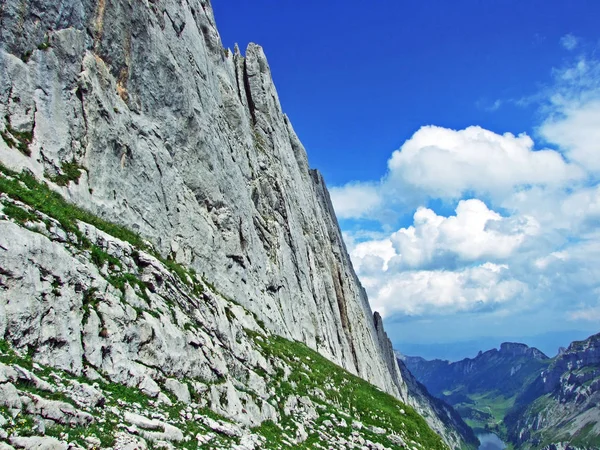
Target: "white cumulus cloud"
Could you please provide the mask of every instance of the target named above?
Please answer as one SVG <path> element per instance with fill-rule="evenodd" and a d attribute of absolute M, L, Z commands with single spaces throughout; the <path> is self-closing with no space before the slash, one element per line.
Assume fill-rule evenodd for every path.
<path fill-rule="evenodd" d="M 444 217 L 427 208 L 419 208 L 414 215 L 412 225 L 398 230 L 384 239 L 374 239 L 354 244 L 349 250 L 356 269 L 369 293 L 373 306 L 384 314 L 402 313 L 407 314 L 417 314 L 427 312 L 454 312 L 480 308 L 484 305 L 501 303 L 513 298 L 525 288 L 520 280 L 504 278 L 508 273 L 508 266 L 500 262 L 507 259 L 519 248 L 526 238 L 538 234 L 539 227 L 535 219 L 528 217 L 518 218 L 506 218 L 488 208 L 480 199 L 470 199 L 459 202 L 454 216 Z"/>
<path fill-rule="evenodd" d="M 562 148 L 569 159 L 592 172 L 600 172 L 600 100 L 594 100 L 581 105 L 566 105 L 561 108 L 561 114 L 544 122 L 540 129 L 540 133 L 545 139 L 558 145 Z"/>
<path fill-rule="evenodd" d="M 477 199 L 461 200 L 457 207 L 455 216 L 445 217 L 437 215 L 433 210 L 421 207 L 414 214 L 414 224 L 407 228 L 402 228 L 389 237 L 397 254 L 393 259 L 395 263 L 407 268 L 417 268 L 431 264 L 436 257 L 444 260 L 448 257 L 455 257 L 462 261 L 475 261 L 485 258 L 491 260 L 506 259 L 521 245 L 527 235 L 535 235 L 538 231 L 538 225 L 534 218 L 524 217 L 519 220 L 504 218 L 499 214 L 487 208 L 484 202 Z"/>
<path fill-rule="evenodd" d="M 335 206 L 336 213 L 339 218 L 346 218 L 351 217 L 360 218 L 365 216 L 382 205 L 382 199 L 377 186 L 372 183 L 350 183 L 341 188 L 337 187 L 333 187 L 329 190 L 332 201 Z"/>
<path fill-rule="evenodd" d="M 436 270 L 424 270 L 400 272 L 378 279 L 376 283 L 371 280 L 371 285 L 367 285 L 373 307 L 381 312 L 384 317 L 400 313 L 406 315 L 434 315 L 486 309 L 512 300 L 526 291 L 527 287 L 523 282 L 505 277 L 508 268 L 504 265 L 485 263 L 479 266 L 464 268 L 458 271 Z"/>
<path fill-rule="evenodd" d="M 542 117 L 534 139 L 526 134 L 496 133 L 474 125 L 458 131 L 436 126 L 424 126 L 412 135 L 389 159 L 387 173 L 378 181 L 348 184 L 331 190 L 336 210 L 342 218 L 376 218 L 382 223 L 378 233 L 355 228 L 345 234 L 351 238 L 348 248 L 358 274 L 368 293 L 372 306 L 386 316 L 421 316 L 420 321 L 434 316 L 466 313 L 500 317 L 520 317 L 521 323 L 526 314 L 537 314 L 563 324 L 566 318 L 588 328 L 600 318 L 600 61 L 578 55 L 571 63 L 553 71 L 553 84 L 529 99 L 537 103 Z M 566 36 L 561 43 L 568 49 L 585 47 L 575 36 Z M 453 215 L 446 212 L 449 205 L 456 207 Z"/>
<path fill-rule="evenodd" d="M 467 191 L 482 194 L 493 194 L 506 192 L 523 185 L 541 185 L 563 183 L 582 177 L 582 170 L 567 163 L 557 151 L 545 149 L 536 151 L 532 139 L 524 133 L 518 136 L 508 133 L 501 135 L 477 126 L 469 127 L 463 130 L 455 130 L 432 126 L 426 126 L 417 131 L 400 149 L 394 152 L 388 163 L 390 182 L 401 181 L 430 195 L 439 198 L 459 198 Z"/>
<path fill-rule="evenodd" d="M 594 307 L 573 311 L 568 314 L 569 319 L 575 321 L 581 321 L 600 322 L 600 306 Z"/>

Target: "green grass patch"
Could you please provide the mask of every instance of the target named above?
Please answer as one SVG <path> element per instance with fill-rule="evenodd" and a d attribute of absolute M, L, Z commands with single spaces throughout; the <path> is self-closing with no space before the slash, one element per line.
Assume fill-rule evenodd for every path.
<path fill-rule="evenodd" d="M 323 390 L 328 401 L 325 407 L 334 404 L 351 413 L 352 417 L 366 425 L 384 428 L 390 430 L 404 430 L 408 436 L 431 450 L 447 448 L 440 437 L 431 430 L 423 419 L 410 407 L 366 381 L 349 373 L 300 342 L 293 342 L 277 336 L 266 337 L 253 333 L 248 333 L 254 336 L 256 344 L 260 346 L 265 354 L 285 361 L 293 369 L 287 380 L 283 380 L 283 371 L 279 370 L 271 380 L 281 401 L 278 406 L 282 410 L 283 403 L 289 395 L 312 397 L 313 402 L 320 403 L 319 399 L 314 397 L 313 390 L 317 388 Z M 268 439 L 280 443 L 276 436 L 278 426 L 268 423 L 256 430 Z M 373 435 L 371 438 L 385 445 L 392 445 L 385 435 Z M 309 448 L 318 435 L 314 432 L 305 443 L 297 448 Z M 322 419 L 326 419 L 328 414 L 321 414 Z M 336 413 L 337 409 L 331 409 L 331 413 Z M 346 433 L 351 433 L 349 426 Z M 362 433 L 369 434 L 364 429 Z"/>
<path fill-rule="evenodd" d="M 92 253 L 91 258 L 97 266 L 102 267 L 105 262 L 120 267 L 120 262 L 100 248 L 92 245 L 82 234 L 77 226 L 77 221 L 85 222 L 114 237 L 129 243 L 135 247 L 138 254 L 140 250 L 145 251 L 155 257 L 173 273 L 185 284 L 191 287 L 196 296 L 205 292 L 194 271 L 185 267 L 169 258 L 165 258 L 149 246 L 140 235 L 123 226 L 118 225 L 98 217 L 86 210 L 66 201 L 59 193 L 53 191 L 44 183 L 37 180 L 31 173 L 25 172 L 17 173 L 0 164 L 0 191 L 55 219 L 60 223 L 64 230 L 77 236 L 78 240 L 75 244 L 85 248 L 91 248 Z M 81 174 L 82 168 L 74 163 L 64 163 L 62 167 L 71 181 Z M 9 212 L 22 220 L 28 220 L 34 218 L 9 207 Z M 203 279 L 210 290 L 220 295 L 214 285 Z M 123 285 L 123 280 L 116 279 L 114 284 Z M 129 283 L 139 284 L 130 277 Z"/>
<path fill-rule="evenodd" d="M 588 423 L 575 434 L 572 438 L 569 443 L 575 446 L 587 447 L 600 448 L 600 436 L 594 431 L 594 427 L 598 424 L 595 422 Z"/>
<path fill-rule="evenodd" d="M 3 213 L 14 220 L 19 223 L 24 224 L 28 222 L 33 222 L 39 220 L 37 215 L 18 206 L 10 203 L 3 203 L 2 208 Z"/>
<path fill-rule="evenodd" d="M 121 267 L 121 263 L 119 259 L 109 254 L 99 247 L 95 245 L 91 245 L 91 259 L 98 268 L 102 268 L 107 263 L 113 267 Z"/>
<path fill-rule="evenodd" d="M 54 175 L 46 175 L 50 180 L 60 186 L 67 186 L 71 182 L 78 184 L 82 171 L 86 170 L 83 166 L 79 165 L 74 159 L 70 162 L 62 162 L 61 167 L 61 173 Z"/>
<path fill-rule="evenodd" d="M 0 164 L 0 191 L 57 220 L 66 231 L 73 233 L 83 240 L 77 225 L 78 220 L 88 223 L 109 234 L 144 249 L 146 246 L 140 236 L 123 227 L 101 219 L 85 210 L 65 201 L 61 195 L 53 191 L 44 183 L 40 182 L 31 174 L 27 172 L 16 173 Z"/>
<path fill-rule="evenodd" d="M 37 47 L 39 50 L 44 51 L 45 51 L 52 47 L 51 46 L 49 38 L 50 37 L 46 35 L 43 42 L 39 43 Z"/>

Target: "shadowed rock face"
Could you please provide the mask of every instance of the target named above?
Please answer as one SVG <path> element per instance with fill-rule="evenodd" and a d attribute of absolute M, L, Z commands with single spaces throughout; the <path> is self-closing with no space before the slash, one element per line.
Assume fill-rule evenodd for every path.
<path fill-rule="evenodd" d="M 430 426 L 440 434 L 452 436 L 456 442 L 463 442 L 475 448 L 479 448 L 479 442 L 473 431 L 463 420 L 453 407 L 441 400 L 431 395 L 428 391 L 426 387 L 415 378 L 401 359 L 398 359 L 398 363 L 403 379 L 406 383 L 409 394 L 407 402 L 423 415 L 431 415 L 430 422 Z M 434 412 L 433 416 L 430 411 Z"/>
<path fill-rule="evenodd" d="M 433 395 L 444 399 L 444 392 L 453 390 L 460 386 L 464 386 L 464 391 L 470 394 L 477 393 L 497 392 L 508 397 L 515 395 L 521 391 L 525 382 L 531 377 L 537 375 L 544 367 L 549 358 L 537 349 L 529 347 L 523 344 L 511 343 L 503 343 L 499 349 L 492 349 L 485 352 L 481 352 L 474 358 L 466 358 L 460 361 L 454 362 L 439 360 L 428 361 L 420 357 L 402 356 L 403 361 L 419 381 L 424 384 Z"/>

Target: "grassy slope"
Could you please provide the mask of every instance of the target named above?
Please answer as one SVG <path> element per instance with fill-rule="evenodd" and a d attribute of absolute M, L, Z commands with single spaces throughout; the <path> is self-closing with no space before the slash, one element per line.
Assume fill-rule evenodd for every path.
<path fill-rule="evenodd" d="M 337 427 L 337 435 L 348 436 L 353 432 L 352 422 L 359 419 L 364 425 L 361 434 L 372 441 L 396 448 L 387 435 L 368 430 L 369 426 L 383 428 L 402 435 L 410 443 L 424 449 L 434 450 L 447 448 L 440 438 L 413 409 L 365 381 L 349 373 L 299 342 L 292 342 L 280 337 L 268 337 L 256 334 L 251 334 L 256 343 L 269 358 L 282 361 L 292 369 L 289 376 L 279 372 L 270 380 L 271 386 L 275 389 L 278 409 L 282 412 L 284 400 L 290 395 L 307 396 L 326 413 L 347 417 L 347 427 Z M 4 193 L 57 220 L 65 230 L 71 234 L 71 244 L 91 249 L 94 257 L 94 246 L 81 235 L 76 225 L 78 220 L 91 224 L 103 231 L 130 243 L 139 249 L 153 253 L 157 257 L 192 288 L 196 289 L 194 272 L 161 257 L 140 236 L 121 226 L 105 221 L 78 207 L 65 201 L 61 196 L 29 174 L 11 171 L 0 164 L 0 193 Z M 99 386 L 107 396 L 109 405 L 118 405 L 120 400 L 130 404 L 140 404 L 146 409 L 157 410 L 176 421 L 177 425 L 192 432 L 204 430 L 196 422 L 180 423 L 179 418 L 184 405 L 177 403 L 172 407 L 155 404 L 139 390 L 105 382 Z M 71 440 L 80 441 L 92 431 L 102 440 L 104 445 L 110 445 L 117 420 L 108 409 L 98 412 L 106 415 L 103 425 L 96 425 L 97 429 L 65 429 L 61 425 L 47 430 L 48 435 L 64 436 L 67 432 Z M 289 448 L 288 440 L 294 433 L 294 422 L 282 414 L 282 424 L 265 423 L 255 431 L 267 438 L 268 448 Z M 47 377 L 54 369 L 35 365 L 28 356 L 15 353 L 5 341 L 0 341 L 0 361 L 9 364 L 18 364 L 35 371 L 38 376 Z M 33 419 L 25 414 L 21 414 L 10 422 L 10 431 L 23 435 L 30 434 Z M 4 213 L 21 224 L 35 219 L 35 215 L 21 208 L 12 206 L 4 209 Z M 322 439 L 322 435 L 313 431 L 299 448 L 313 448 L 313 444 Z M 317 423 L 327 421 L 327 414 L 320 414 Z M 76 378 L 66 373 L 60 373 L 66 380 Z M 118 283 L 132 283 L 136 280 L 114 280 Z M 96 251 L 96 259 L 107 256 Z M 202 413 L 211 414 L 209 410 Z"/>
<path fill-rule="evenodd" d="M 432 431 L 414 410 L 366 381 L 351 374 L 328 360 L 302 343 L 289 341 L 277 336 L 266 338 L 255 334 L 255 340 L 267 355 L 283 360 L 292 368 L 292 373 L 287 380 L 283 380 L 282 375 L 274 378 L 271 384 L 281 398 L 286 398 L 290 395 L 307 396 L 314 402 L 335 413 L 331 407 L 332 403 L 336 404 L 338 409 L 349 413 L 347 426 L 343 431 L 347 437 L 352 433 L 352 420 L 360 421 L 366 426 L 402 431 L 409 436 L 418 436 L 421 444 L 430 450 L 446 448 L 439 436 Z M 280 431 L 268 424 L 263 426 L 271 442 L 280 442 L 282 435 Z M 394 444 L 384 436 L 367 432 L 368 438 L 373 441 L 394 448 Z M 312 433 L 307 440 L 300 448 L 310 449 L 319 439 L 318 433 Z M 321 389 L 325 395 L 325 399 L 315 394 L 315 389 Z M 325 413 L 317 422 L 328 419 Z M 284 426 L 294 426 L 284 422 Z"/>

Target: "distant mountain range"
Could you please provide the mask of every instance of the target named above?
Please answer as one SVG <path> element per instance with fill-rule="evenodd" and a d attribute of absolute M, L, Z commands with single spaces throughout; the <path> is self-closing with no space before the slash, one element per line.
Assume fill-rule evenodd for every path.
<path fill-rule="evenodd" d="M 556 356 L 560 347 L 566 346 L 569 342 L 585 339 L 595 332 L 595 330 L 588 331 L 584 330 L 565 330 L 526 336 L 499 336 L 479 337 L 475 339 L 440 343 L 432 342 L 427 343 L 421 342 L 408 342 L 409 336 L 403 336 L 402 342 L 397 343 L 396 348 L 404 355 L 417 355 L 428 360 L 439 359 L 455 362 L 467 358 L 474 358 L 480 350 L 496 348 L 503 342 L 521 342 L 538 349 L 551 358 Z"/>
<path fill-rule="evenodd" d="M 516 449 L 536 450 L 540 449 L 549 450 L 600 449 L 600 333 L 585 340 L 573 342 L 568 348 L 552 359 L 537 349 L 516 343 L 504 343 L 497 349 L 481 352 L 474 358 L 466 358 L 457 362 L 430 360 L 396 354 L 418 381 L 422 383 L 431 394 L 453 406 L 463 419 L 477 432 L 492 431 L 511 443 Z"/>
<path fill-rule="evenodd" d="M 558 449 L 560 443 L 566 448 L 600 449 L 600 333 L 585 340 L 573 342 L 566 350 L 553 359 L 537 378 L 525 387 L 515 401 L 515 405 L 505 419 L 509 440 L 522 449 L 552 448 L 552 444 Z"/>

